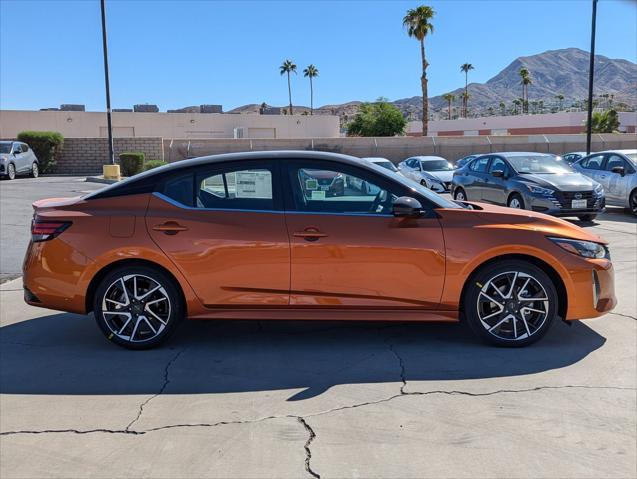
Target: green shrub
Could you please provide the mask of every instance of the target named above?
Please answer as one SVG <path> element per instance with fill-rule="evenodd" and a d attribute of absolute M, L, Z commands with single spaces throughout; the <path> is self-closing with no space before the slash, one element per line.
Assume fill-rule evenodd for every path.
<path fill-rule="evenodd" d="M 144 164 L 145 156 L 143 152 L 126 152 L 119 154 L 119 160 L 121 171 L 122 176 L 130 177 L 144 171 Z"/>
<path fill-rule="evenodd" d="M 49 131 L 23 131 L 18 134 L 17 140 L 28 144 L 35 154 L 39 161 L 39 171 L 45 173 L 52 171 L 56 163 L 56 157 L 63 147 L 64 138 L 60 133 Z"/>
<path fill-rule="evenodd" d="M 168 163 L 162 160 L 149 160 L 145 162 L 144 167 L 144 171 L 150 170 L 168 164 Z"/>

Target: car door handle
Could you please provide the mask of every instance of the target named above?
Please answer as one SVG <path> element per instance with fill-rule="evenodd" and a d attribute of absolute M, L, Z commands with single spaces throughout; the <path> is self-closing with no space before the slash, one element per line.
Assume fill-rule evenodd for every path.
<path fill-rule="evenodd" d="M 321 238 L 329 236 L 325 233 L 322 233 L 318 228 L 312 227 L 307 227 L 302 231 L 293 233 L 293 237 L 300 237 L 308 241 L 316 241 Z"/>
<path fill-rule="evenodd" d="M 168 235 L 174 235 L 181 231 L 185 231 L 189 229 L 174 221 L 168 221 L 158 225 L 153 226 L 152 230 L 162 232 Z"/>
<path fill-rule="evenodd" d="M 608 176 L 606 175 L 601 175 L 600 178 L 602 179 L 604 179 Z"/>

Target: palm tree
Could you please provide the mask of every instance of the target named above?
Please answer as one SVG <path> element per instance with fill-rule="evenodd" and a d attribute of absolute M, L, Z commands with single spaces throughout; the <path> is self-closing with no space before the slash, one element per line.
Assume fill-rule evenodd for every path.
<path fill-rule="evenodd" d="M 556 96 L 555 94 L 555 98 L 558 102 L 558 110 L 561 111 L 562 109 L 564 97 L 565 96 L 561 94 L 557 94 Z"/>
<path fill-rule="evenodd" d="M 465 91 L 461 93 L 462 103 L 464 106 L 464 118 L 467 118 L 468 110 L 468 100 L 470 96 L 470 94 L 466 91 Z"/>
<path fill-rule="evenodd" d="M 528 69 L 522 67 L 519 72 L 521 79 L 522 90 L 523 108 L 523 114 L 524 112 L 528 113 L 528 86 L 532 84 L 532 81 L 530 77 Z"/>
<path fill-rule="evenodd" d="M 444 95 L 443 94 L 443 99 L 448 102 L 448 119 L 451 120 L 452 118 L 452 102 L 455 101 L 456 97 L 452 93 L 448 93 Z"/>
<path fill-rule="evenodd" d="M 500 112 L 502 116 L 504 116 L 506 112 L 506 105 L 502 100 L 499 104 Z"/>
<path fill-rule="evenodd" d="M 520 99 L 516 99 L 511 102 L 513 103 L 515 108 L 514 111 L 516 115 L 518 112 L 518 107 L 521 105 L 522 101 L 521 103 Z"/>
<path fill-rule="evenodd" d="M 464 100 L 463 105 L 464 116 L 466 119 L 467 115 L 468 103 L 467 103 L 469 95 L 468 94 L 468 73 L 469 71 L 474 69 L 473 65 L 469 63 L 464 63 L 466 64 L 461 65 L 461 71 L 465 73 L 465 94 L 463 97 Z"/>
<path fill-rule="evenodd" d="M 304 77 L 308 77 L 310 81 L 311 95 L 311 104 L 310 115 L 313 115 L 313 78 L 318 77 L 319 73 L 318 69 L 312 64 L 311 63 L 308 67 L 303 70 Z"/>
<path fill-rule="evenodd" d="M 426 59 L 425 50 L 425 37 L 434 32 L 434 28 L 430 20 L 434 17 L 435 13 L 432 7 L 422 5 L 414 9 L 409 9 L 403 19 L 403 27 L 407 28 L 407 33 L 410 37 L 414 37 L 420 42 L 420 46 L 422 66 L 421 85 L 422 91 L 422 105 L 423 109 L 422 116 L 422 135 L 427 137 L 428 129 L 428 118 L 429 120 L 428 105 L 427 80 L 426 71 L 429 64 Z"/>
<path fill-rule="evenodd" d="M 280 67 L 280 75 L 287 74 L 288 89 L 289 97 L 289 109 L 290 115 L 293 115 L 293 110 L 291 94 L 290 73 L 292 72 L 296 74 L 296 70 L 297 66 L 290 59 L 286 59 Z"/>

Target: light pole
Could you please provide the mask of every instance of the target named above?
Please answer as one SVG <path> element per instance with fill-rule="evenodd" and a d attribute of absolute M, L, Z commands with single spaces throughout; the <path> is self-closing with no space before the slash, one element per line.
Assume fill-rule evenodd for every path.
<path fill-rule="evenodd" d="M 107 124 L 109 153 L 109 161 L 111 165 L 115 165 L 114 149 L 113 140 L 111 114 L 110 95 L 109 74 L 108 59 L 107 40 L 106 25 L 105 6 L 105 0 L 100 0 L 101 6 L 101 17 L 102 33 L 103 49 L 104 71 L 105 80 Z"/>
<path fill-rule="evenodd" d="M 596 27 L 596 20 L 597 4 L 598 0 L 592 0 L 592 15 L 591 38 L 591 45 L 589 67 L 588 103 L 587 120 L 587 131 L 586 148 L 587 156 L 591 151 L 592 121 L 593 101 L 594 70 L 595 43 Z"/>

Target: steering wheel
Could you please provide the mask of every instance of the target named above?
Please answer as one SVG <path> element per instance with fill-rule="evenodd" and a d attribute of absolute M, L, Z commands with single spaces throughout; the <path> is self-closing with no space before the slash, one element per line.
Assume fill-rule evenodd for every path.
<path fill-rule="evenodd" d="M 383 190 L 380 190 L 372 203 L 368 212 L 373 213 L 377 213 L 378 211 L 377 210 L 378 208 L 381 204 L 383 200 L 382 199 Z"/>

